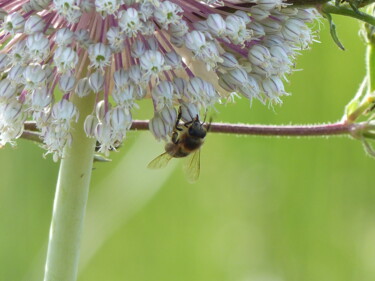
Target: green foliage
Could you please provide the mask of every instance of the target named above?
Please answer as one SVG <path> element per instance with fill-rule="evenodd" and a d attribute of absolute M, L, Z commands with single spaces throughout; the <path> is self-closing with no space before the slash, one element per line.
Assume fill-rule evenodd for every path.
<path fill-rule="evenodd" d="M 150 133 L 131 132 L 118 153 L 114 153 L 110 163 L 95 163 L 83 243 L 80 281 L 150 281 L 280 281 L 331 281 L 374 280 L 375 226 L 375 191 L 372 177 L 375 165 L 374 160 L 366 156 L 358 142 L 345 138 L 284 139 L 280 138 L 240 137 L 210 134 L 202 151 L 201 180 L 195 185 L 187 184 L 182 171 L 182 161 L 175 160 L 165 171 L 146 170 L 147 163 L 163 151 L 163 145 L 154 141 Z M 345 20 L 337 18 L 335 22 L 346 47 L 346 52 L 339 51 L 330 38 L 328 26 L 323 27 L 320 40 L 323 44 L 316 44 L 298 59 L 297 68 L 305 70 L 292 74 L 289 90 L 294 95 L 284 98 L 284 105 L 271 110 L 255 101 L 250 109 L 247 99 L 238 100 L 237 104 L 219 107 L 220 114 L 213 114 L 214 121 L 278 124 L 299 124 L 337 121 L 342 115 L 346 104 L 352 99 L 365 73 L 363 44 L 358 36 L 358 27 L 354 20 Z M 0 189 L 0 280 L 31 281 L 42 280 L 44 262 L 58 165 L 41 157 L 43 151 L 31 143 L 20 141 L 16 149 L 7 148 L 0 151 L 1 184 Z M 145 103 L 137 118 L 148 118 L 152 113 L 144 111 Z"/>

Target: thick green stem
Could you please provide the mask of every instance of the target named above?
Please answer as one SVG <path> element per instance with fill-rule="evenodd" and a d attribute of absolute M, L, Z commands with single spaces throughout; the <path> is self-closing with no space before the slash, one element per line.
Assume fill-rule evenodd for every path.
<path fill-rule="evenodd" d="M 87 138 L 84 132 L 83 127 L 84 120 L 87 115 L 91 113 L 94 105 L 94 95 L 89 95 L 88 97 L 80 99 L 76 97 L 73 100 L 80 113 L 79 122 L 72 125 L 72 133 L 73 139 L 71 147 L 65 147 L 65 154 L 61 162 L 60 167 L 56 191 L 51 225 L 49 239 L 44 281 L 75 281 L 77 277 L 77 273 L 80 248 L 80 242 L 91 175 L 95 142 L 95 140 Z"/>
<path fill-rule="evenodd" d="M 374 95 L 375 87 L 375 42 L 371 42 L 371 41 L 368 43 L 367 50 L 366 58 L 367 62 L 367 66 L 368 86 L 369 94 Z"/>
<path fill-rule="evenodd" d="M 326 3 L 321 6 L 321 11 L 325 13 L 331 14 L 335 14 L 347 16 L 357 19 L 375 26 L 375 18 L 371 15 L 364 13 L 360 11 L 355 11 L 351 8 L 346 6 L 338 6 L 330 4 L 331 3 Z"/>

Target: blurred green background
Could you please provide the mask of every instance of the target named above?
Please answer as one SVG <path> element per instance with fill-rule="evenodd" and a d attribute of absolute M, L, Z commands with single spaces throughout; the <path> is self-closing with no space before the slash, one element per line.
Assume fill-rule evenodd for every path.
<path fill-rule="evenodd" d="M 182 161 L 175 160 L 166 170 L 154 171 L 146 169 L 147 163 L 163 151 L 163 144 L 155 142 L 149 132 L 131 132 L 120 151 L 112 155 L 113 163 L 95 164 L 82 247 L 79 281 L 119 280 L 140 281 L 192 281 L 332 281 L 375 280 L 375 187 L 373 183 L 375 161 L 366 156 L 359 142 L 344 137 L 299 139 L 269 138 L 210 134 L 202 151 L 200 181 L 193 185 L 187 183 L 182 172 Z M 319 43 L 314 44 L 312 50 L 304 51 L 297 61 L 297 69 L 304 69 L 291 75 L 288 89 L 292 96 L 283 98 L 284 104 L 273 111 L 255 101 L 251 108 L 247 99 L 238 100 L 236 105 L 221 106 L 213 121 L 273 124 L 297 124 L 333 122 L 341 118 L 344 106 L 354 94 L 364 74 L 364 46 L 358 35 L 359 24 L 355 21 L 335 17 L 338 33 L 347 50 L 341 52 L 331 40 L 326 22 L 321 28 Z M 20 141 L 15 149 L 8 147 L 0 151 L 0 281 L 32 281 L 41 280 L 48 236 L 58 164 L 52 162 L 51 158 L 43 159 L 41 149 L 29 142 Z M 145 102 L 136 118 L 148 118 L 151 114 L 149 102 Z"/>

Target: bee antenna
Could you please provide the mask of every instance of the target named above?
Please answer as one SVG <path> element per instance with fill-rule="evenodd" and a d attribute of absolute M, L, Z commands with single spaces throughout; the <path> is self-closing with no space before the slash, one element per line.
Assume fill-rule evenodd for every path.
<path fill-rule="evenodd" d="M 205 111 L 204 119 L 202 123 L 201 124 L 202 126 L 205 122 L 207 117 L 207 108 Z"/>

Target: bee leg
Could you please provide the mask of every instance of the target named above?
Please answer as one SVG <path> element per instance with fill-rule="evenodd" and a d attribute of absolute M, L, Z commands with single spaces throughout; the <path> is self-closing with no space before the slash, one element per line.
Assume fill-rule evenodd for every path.
<path fill-rule="evenodd" d="M 212 117 L 211 117 L 208 124 L 207 124 L 206 128 L 207 132 L 210 131 L 211 126 L 212 122 Z"/>
<path fill-rule="evenodd" d="M 171 139 L 172 143 L 177 144 L 178 144 L 178 134 L 175 130 L 172 134 Z"/>
<path fill-rule="evenodd" d="M 184 123 L 184 126 L 187 127 L 193 123 L 194 121 L 199 120 L 199 118 L 197 114 L 196 118 L 188 122 Z"/>
<path fill-rule="evenodd" d="M 179 122 L 180 122 L 182 116 L 182 112 L 181 107 L 179 107 L 177 119 L 175 125 L 175 129 L 179 131 L 183 131 L 182 130 L 179 126 Z"/>

